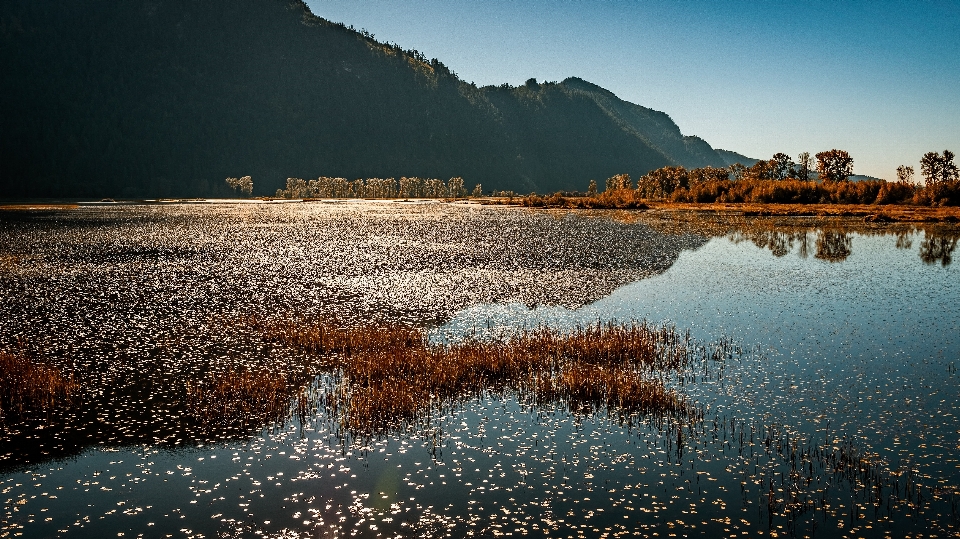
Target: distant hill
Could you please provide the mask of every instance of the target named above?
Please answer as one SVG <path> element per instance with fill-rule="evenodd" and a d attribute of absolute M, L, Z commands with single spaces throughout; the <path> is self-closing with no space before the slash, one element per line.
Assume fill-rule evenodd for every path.
<path fill-rule="evenodd" d="M 876 181 L 883 179 L 867 175 L 858 175 L 854 174 L 847 179 L 850 181 Z"/>
<path fill-rule="evenodd" d="M 698 137 L 684 136 L 667 114 L 621 100 L 607 90 L 575 77 L 560 82 L 478 88 L 461 80 L 443 64 L 314 16 L 301 0 L 7 0 L 0 5 L 0 197 L 203 196 L 225 194 L 224 177 L 253 175 L 256 195 L 273 193 L 289 177 L 440 177 L 463 176 L 468 187 L 481 182 L 486 189 L 528 191 L 584 190 L 588 182 L 624 172 L 637 176 L 664 165 L 725 166 L 736 153 L 716 150 Z"/>
<path fill-rule="evenodd" d="M 760 160 L 747 157 L 741 154 L 732 151 L 717 149 L 714 151 L 718 153 L 723 160 L 726 166 L 732 165 L 738 163 L 748 167 L 752 166 Z"/>

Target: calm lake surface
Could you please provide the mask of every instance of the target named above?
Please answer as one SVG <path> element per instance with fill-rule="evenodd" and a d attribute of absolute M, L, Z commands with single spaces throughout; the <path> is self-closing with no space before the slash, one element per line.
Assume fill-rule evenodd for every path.
<path fill-rule="evenodd" d="M 539 211 L 463 204 L 342 201 L 337 203 L 91 206 L 62 211 L 0 212 L 0 350 L 21 351 L 75 374 L 91 388 L 83 409 L 69 416 L 3 427 L 0 537 L 405 537 L 530 535 L 556 537 L 648 536 L 949 537 L 960 534 L 960 374 L 960 269 L 951 260 L 960 232 L 956 226 L 867 225 L 845 220 L 750 218 L 647 213 Z M 438 410 L 427 424 L 405 425 L 383 435 L 359 437 L 343 430 L 334 412 L 320 405 L 310 414 L 238 433 L 202 431 L 184 417 L 183 386 L 213 366 L 267 363 L 304 356 L 248 331 L 234 322 L 248 316 L 404 322 L 427 328 L 436 342 L 507 336 L 520 328 L 585 326 L 596 322 L 642 320 L 674 326 L 707 350 L 720 341 L 737 350 L 722 361 L 704 360 L 667 382 L 702 409 L 702 419 L 683 424 L 667 417 L 619 416 L 615 410 L 572 411 L 562 403 L 538 404 L 522 395 L 494 391 Z M 337 379 L 320 371 L 312 388 L 330 387 Z"/>

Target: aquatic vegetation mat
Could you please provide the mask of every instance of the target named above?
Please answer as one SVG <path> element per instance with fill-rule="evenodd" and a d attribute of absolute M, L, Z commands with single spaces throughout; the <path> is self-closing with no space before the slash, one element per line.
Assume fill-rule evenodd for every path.
<path fill-rule="evenodd" d="M 382 432 L 406 422 L 425 423 L 433 412 L 491 391 L 513 391 L 522 399 L 538 403 L 563 403 L 574 411 L 600 410 L 623 416 L 634 414 L 665 414 L 694 421 L 699 415 L 693 404 L 665 385 L 665 372 L 686 368 L 700 349 L 688 338 L 669 328 L 658 328 L 640 322 L 599 324 L 567 332 L 546 327 L 518 332 L 507 339 L 487 340 L 468 339 L 457 343 L 431 343 L 425 331 L 405 326 L 368 327 L 364 326 L 342 328 L 328 323 L 301 325 L 285 321 L 261 323 L 254 321 L 250 324 L 268 339 L 288 344 L 317 355 L 324 369 L 333 369 L 341 381 L 334 394 L 326 395 L 324 401 L 342 415 L 341 424 L 353 434 Z M 721 359 L 726 351 L 717 349 L 712 351 Z"/>

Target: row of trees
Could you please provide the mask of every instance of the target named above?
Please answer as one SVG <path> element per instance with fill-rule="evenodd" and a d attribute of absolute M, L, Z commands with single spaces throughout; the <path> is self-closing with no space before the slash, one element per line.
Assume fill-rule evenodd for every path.
<path fill-rule="evenodd" d="M 924 179 L 926 188 L 938 185 L 944 185 L 957 181 L 960 176 L 957 165 L 953 162 L 955 154 L 945 149 L 942 155 L 936 152 L 928 152 L 920 159 L 921 173 Z M 897 168 L 898 182 L 913 183 L 914 167 L 902 165 Z"/>
<path fill-rule="evenodd" d="M 247 196 L 251 196 L 253 191 L 253 182 L 251 176 L 244 176 L 240 178 L 229 177 L 225 180 L 228 186 L 238 192 Z"/>
<path fill-rule="evenodd" d="M 761 202 L 828 203 L 912 203 L 926 205 L 960 205 L 960 181 L 952 152 L 929 152 L 921 159 L 921 171 L 925 181 L 923 185 L 913 184 L 913 168 L 904 166 L 898 168 L 898 181 L 872 180 L 849 182 L 854 161 L 846 151 L 834 149 L 816 154 L 815 174 L 812 168 L 813 160 L 808 153 L 799 154 L 797 162 L 780 152 L 768 160 L 761 160 L 748 168 L 738 163 L 726 168 L 706 167 L 689 170 L 682 167 L 664 167 L 650 172 L 639 179 L 632 197 L 639 199 L 667 199 L 686 202 Z M 618 175 L 607 180 L 607 189 L 620 192 L 619 198 L 626 196 L 625 190 L 634 189 L 627 175 Z M 592 181 L 590 189 L 595 191 L 596 183 Z"/>
<path fill-rule="evenodd" d="M 784 153 L 776 153 L 771 159 L 759 161 L 748 167 L 738 163 L 724 168 L 711 166 L 689 169 L 679 166 L 668 166 L 651 171 L 634 184 L 628 174 L 618 174 L 607 179 L 602 193 L 598 192 L 597 181 L 590 180 L 586 201 L 579 202 L 576 207 L 640 207 L 643 200 L 662 199 L 685 202 L 830 203 L 853 203 L 868 204 L 911 203 L 927 205 L 960 205 L 960 176 L 951 151 L 929 152 L 921 158 L 921 172 L 925 180 L 923 187 L 913 183 L 913 167 L 902 166 L 897 169 L 898 181 L 870 180 L 848 182 L 853 170 L 853 159 L 846 151 L 833 149 L 815 154 L 800 153 L 796 161 Z M 461 198 L 468 196 L 462 177 L 454 177 L 446 181 L 413 177 L 355 179 L 321 177 L 314 180 L 288 178 L 285 189 L 278 190 L 275 196 L 286 198 Z M 227 178 L 228 186 L 247 194 L 252 193 L 252 180 L 247 176 L 239 179 Z M 570 201 L 557 194 L 554 198 L 530 197 L 531 205 L 571 205 Z M 483 196 L 482 186 L 477 184 L 470 196 Z"/>
<path fill-rule="evenodd" d="M 653 171 L 642 178 L 639 187 L 653 198 L 667 194 L 680 187 L 728 179 L 732 181 L 775 181 L 798 180 L 808 181 L 814 178 L 827 182 L 847 181 L 853 174 L 853 158 L 844 150 L 833 149 L 815 154 L 815 161 L 808 152 L 800 153 L 796 161 L 786 154 L 777 152 L 770 160 L 761 160 L 749 167 L 737 163 L 725 168 L 706 167 L 690 170 L 679 167 L 666 167 Z M 953 162 L 955 154 L 947 149 L 941 154 L 929 151 L 921 158 L 921 171 L 926 187 L 958 181 L 958 167 Z M 898 182 L 913 183 L 914 168 L 900 165 L 897 170 Z M 624 188 L 616 185 L 612 188 Z"/>
<path fill-rule="evenodd" d="M 738 163 L 723 168 L 711 166 L 693 169 L 687 169 L 681 166 L 665 167 L 651 171 L 639 180 L 637 188 L 642 198 L 658 199 L 667 198 L 678 189 L 686 189 L 714 182 L 728 181 L 735 182 L 755 182 L 796 180 L 809 181 L 814 175 L 824 181 L 836 182 L 845 181 L 853 174 L 853 159 L 846 151 L 834 149 L 815 154 L 816 166 L 814 170 L 814 160 L 808 152 L 801 153 L 795 162 L 788 154 L 776 153 L 770 160 L 761 160 L 748 167 Z M 620 179 L 621 184 L 613 187 L 621 189 L 625 188 Z M 607 190 L 611 188 L 608 181 Z"/>
<path fill-rule="evenodd" d="M 342 178 L 320 177 L 314 180 L 305 180 L 298 178 L 287 178 L 286 187 L 275 192 L 277 198 L 377 198 L 381 199 L 398 198 L 464 198 L 467 194 L 464 185 L 464 180 L 460 177 L 454 177 L 445 182 L 439 179 L 426 179 L 415 177 L 401 177 L 398 181 L 394 178 L 373 178 L 349 180 Z M 473 192 L 474 197 L 482 195 L 482 188 L 478 183 Z"/>

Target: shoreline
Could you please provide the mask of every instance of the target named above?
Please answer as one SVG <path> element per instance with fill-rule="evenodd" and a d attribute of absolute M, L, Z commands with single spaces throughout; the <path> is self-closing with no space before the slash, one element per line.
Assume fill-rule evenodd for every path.
<path fill-rule="evenodd" d="M 668 211 L 691 211 L 736 214 L 747 216 L 799 216 L 822 217 L 848 217 L 861 218 L 869 222 L 960 222 L 960 207 L 939 207 L 904 205 L 834 204 L 769 204 L 747 203 L 695 203 L 647 202 L 651 210 Z"/>
<path fill-rule="evenodd" d="M 749 216 L 846 217 L 860 218 L 868 222 L 897 222 L 960 223 L 960 206 L 944 206 L 940 207 L 896 204 L 879 205 L 863 204 L 796 204 L 774 203 L 695 203 L 660 201 L 646 201 L 634 208 L 605 207 L 601 204 L 596 207 L 586 208 L 557 204 L 548 204 L 533 207 L 548 209 L 585 210 L 591 211 L 608 209 L 626 211 L 693 212 Z M 34 211 L 71 210 L 86 206 L 99 206 L 153 204 L 277 203 L 322 202 L 358 200 L 409 202 L 409 199 L 325 199 L 289 200 L 264 197 L 249 199 L 166 199 L 115 201 L 77 201 L 73 202 L 51 201 L 0 203 L 0 212 L 11 211 Z M 453 203 L 469 203 L 523 207 L 532 207 L 523 204 L 524 197 L 486 197 L 458 199 L 429 199 Z"/>
<path fill-rule="evenodd" d="M 580 208 L 575 206 L 555 205 L 534 206 L 540 208 L 551 209 L 618 210 L 622 211 L 695 212 L 742 216 L 803 217 L 844 217 L 861 218 L 868 222 L 927 222 L 960 223 L 960 206 L 944 206 L 940 207 L 896 204 L 879 205 L 865 204 L 820 204 L 750 203 L 696 203 L 661 201 L 644 201 L 639 208 L 618 208 L 613 205 L 606 207 L 602 205 L 589 208 Z M 525 207 L 520 196 L 511 200 L 506 198 L 481 200 L 481 203 Z"/>

